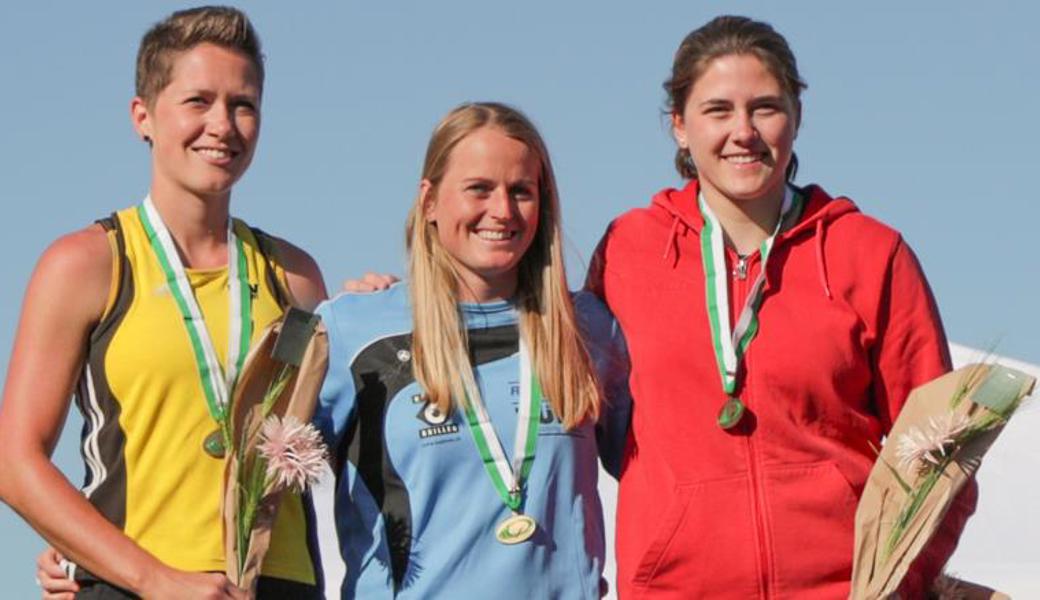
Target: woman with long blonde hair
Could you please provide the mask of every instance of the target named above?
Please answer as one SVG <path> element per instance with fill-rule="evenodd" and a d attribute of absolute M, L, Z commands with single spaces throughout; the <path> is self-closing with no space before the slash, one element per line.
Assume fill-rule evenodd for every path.
<path fill-rule="evenodd" d="M 455 108 L 436 127 L 429 144 L 417 197 L 408 218 L 409 281 L 376 294 L 343 294 L 319 308 L 330 332 L 330 369 L 323 387 L 317 423 L 335 449 L 337 475 L 336 516 L 341 552 L 347 568 L 343 597 L 599 597 L 604 553 L 602 513 L 596 489 L 598 421 L 601 389 L 624 390 L 624 351 L 609 313 L 591 294 L 572 297 L 567 290 L 561 246 L 559 201 L 549 154 L 534 125 L 516 109 L 497 103 L 473 103 Z"/>

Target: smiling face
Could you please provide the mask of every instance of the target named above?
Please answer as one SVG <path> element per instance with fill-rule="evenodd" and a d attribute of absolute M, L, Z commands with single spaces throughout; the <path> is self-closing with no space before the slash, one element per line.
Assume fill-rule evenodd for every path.
<path fill-rule="evenodd" d="M 781 198 L 797 129 L 797 107 L 780 83 L 760 59 L 751 54 L 729 54 L 711 60 L 694 83 L 681 114 L 673 114 L 673 133 L 679 145 L 690 152 L 702 191 L 711 199 L 739 202 Z"/>
<path fill-rule="evenodd" d="M 261 86 L 256 67 L 244 54 L 213 44 L 203 43 L 181 53 L 175 58 L 169 84 L 159 92 L 151 103 L 137 96 L 131 104 L 131 115 L 138 134 L 151 141 L 153 157 L 153 193 L 188 193 L 203 198 L 227 198 L 231 188 L 250 164 L 259 135 Z"/>
<path fill-rule="evenodd" d="M 451 152 L 447 167 L 439 183 L 424 179 L 420 189 L 426 221 L 435 225 L 438 242 L 453 259 L 460 278 L 459 287 L 462 300 L 481 302 L 512 297 L 516 289 L 519 263 L 533 241 L 539 225 L 539 185 L 541 170 L 539 157 L 524 143 L 509 137 L 497 127 L 483 127 L 464 137 Z"/>

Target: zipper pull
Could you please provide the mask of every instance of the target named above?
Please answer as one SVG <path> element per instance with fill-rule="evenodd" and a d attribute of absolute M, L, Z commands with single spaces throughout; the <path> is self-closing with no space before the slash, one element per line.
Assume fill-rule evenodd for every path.
<path fill-rule="evenodd" d="M 748 258 L 745 256 L 739 256 L 733 272 L 734 277 L 739 280 L 745 280 L 747 276 L 747 268 Z"/>

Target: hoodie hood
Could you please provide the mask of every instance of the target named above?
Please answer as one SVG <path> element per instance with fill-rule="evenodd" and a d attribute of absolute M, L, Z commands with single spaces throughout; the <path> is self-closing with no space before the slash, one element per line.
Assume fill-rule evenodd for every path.
<path fill-rule="evenodd" d="M 811 184 L 803 188 L 797 188 L 806 201 L 797 222 L 791 227 L 777 236 L 776 244 L 781 245 L 807 235 L 815 235 L 815 247 L 818 276 L 823 292 L 828 298 L 832 298 L 828 278 L 824 251 L 825 231 L 828 224 L 846 215 L 858 213 L 858 209 L 852 201 L 843 197 L 833 198 L 817 185 Z M 692 180 L 682 189 L 667 188 L 657 193 L 651 200 L 651 211 L 671 220 L 670 232 L 664 242 L 663 261 L 673 257 L 672 265 L 676 264 L 680 250 L 678 240 L 679 232 L 699 234 L 704 224 L 704 219 L 699 209 L 697 199 L 699 188 L 697 180 Z"/>

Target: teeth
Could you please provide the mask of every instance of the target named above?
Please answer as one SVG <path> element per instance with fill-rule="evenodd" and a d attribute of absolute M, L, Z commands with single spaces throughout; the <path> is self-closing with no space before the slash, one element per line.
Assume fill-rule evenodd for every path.
<path fill-rule="evenodd" d="M 230 152 L 225 150 L 214 149 L 208 148 L 201 148 L 196 151 L 206 157 L 217 159 L 221 159 L 230 157 Z"/>
<path fill-rule="evenodd" d="M 759 157 L 756 155 L 738 155 L 734 156 L 729 156 L 725 159 L 730 162 L 734 162 L 740 164 L 746 164 L 758 161 Z"/>
<path fill-rule="evenodd" d="M 507 231 L 478 230 L 477 235 L 482 239 L 496 241 L 506 240 L 513 237 L 513 232 Z"/>

